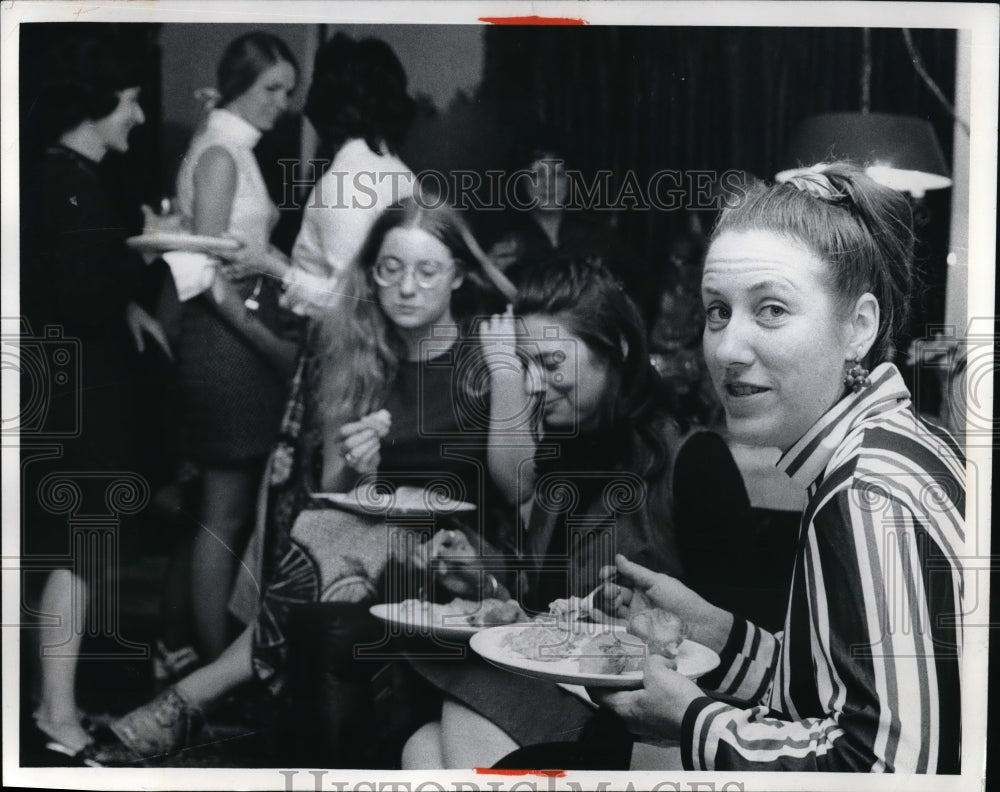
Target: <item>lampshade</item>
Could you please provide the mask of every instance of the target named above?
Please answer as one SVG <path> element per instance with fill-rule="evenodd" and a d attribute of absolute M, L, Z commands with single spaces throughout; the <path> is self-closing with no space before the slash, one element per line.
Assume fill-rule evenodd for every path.
<path fill-rule="evenodd" d="M 834 159 L 849 160 L 863 167 L 873 179 L 894 189 L 920 197 L 928 190 L 948 187 L 952 184 L 942 151 L 931 123 L 916 117 L 877 113 L 831 113 L 807 117 L 792 136 L 781 171 L 775 175 L 778 181 L 785 181 L 799 168 Z"/>

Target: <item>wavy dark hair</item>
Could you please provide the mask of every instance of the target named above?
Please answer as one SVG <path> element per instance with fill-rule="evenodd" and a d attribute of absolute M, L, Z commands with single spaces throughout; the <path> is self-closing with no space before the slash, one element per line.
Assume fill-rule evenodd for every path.
<path fill-rule="evenodd" d="M 415 111 L 415 103 L 407 91 L 407 77 L 402 65 L 392 48 L 379 38 L 367 38 L 357 41 L 343 33 L 338 33 L 319 47 L 315 56 L 313 74 L 303 111 L 316 130 L 324 150 L 323 155 L 330 157 L 350 138 L 363 138 L 374 153 L 379 154 L 383 143 L 391 153 L 396 152 L 408 129 Z"/>
<path fill-rule="evenodd" d="M 609 380 L 600 403 L 596 431 L 612 456 L 608 462 L 648 478 L 656 478 L 668 468 L 671 455 L 663 431 L 665 421 L 671 422 L 669 396 L 649 357 L 646 329 L 639 310 L 620 284 L 604 266 L 590 259 L 560 257 L 530 269 L 520 284 L 513 310 L 517 316 L 542 315 L 555 318 L 609 364 Z"/>
<path fill-rule="evenodd" d="M 128 56 L 112 37 L 71 37 L 67 36 L 45 48 L 44 72 L 39 81 L 38 94 L 21 100 L 33 102 L 27 121 L 43 145 L 53 144 L 65 133 L 74 129 L 84 122 L 99 120 L 111 114 L 119 104 L 121 91 L 141 85 L 140 63 Z"/>
<path fill-rule="evenodd" d="M 758 183 L 750 187 L 740 204 L 722 211 L 712 235 L 713 240 L 728 231 L 767 230 L 797 241 L 830 266 L 832 284 L 841 308 L 846 311 L 866 292 L 872 293 L 880 305 L 880 321 L 876 338 L 864 361 L 868 369 L 893 358 L 895 340 L 908 326 L 911 294 L 914 284 L 914 237 L 912 211 L 908 199 L 901 193 L 876 182 L 855 165 L 843 161 L 825 165 L 815 173 L 805 173 L 784 183 L 772 184 Z"/>
<path fill-rule="evenodd" d="M 264 71 L 280 62 L 288 62 L 299 75 L 298 62 L 287 44 L 280 37 L 261 31 L 255 31 L 243 35 L 233 40 L 224 51 L 217 68 L 217 85 L 220 95 L 219 107 L 223 107 L 246 92 L 257 80 Z"/>
<path fill-rule="evenodd" d="M 465 240 L 472 238 L 464 221 L 456 211 L 446 205 L 429 206 L 411 198 L 386 209 L 374 224 L 355 260 L 348 268 L 341 283 L 342 295 L 339 309 L 316 322 L 311 339 L 313 383 L 319 402 L 319 412 L 326 421 L 337 422 L 355 419 L 381 407 L 395 376 L 404 347 L 379 302 L 373 276 L 374 265 L 387 233 L 399 227 L 424 230 L 447 247 L 464 279 L 451 298 L 452 313 L 463 335 L 469 334 L 475 317 L 495 308 L 500 298 L 496 289 L 483 275 L 481 260 Z"/>

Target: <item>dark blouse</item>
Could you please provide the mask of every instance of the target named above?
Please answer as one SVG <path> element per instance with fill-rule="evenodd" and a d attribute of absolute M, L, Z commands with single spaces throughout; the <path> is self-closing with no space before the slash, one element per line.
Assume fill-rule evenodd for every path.
<path fill-rule="evenodd" d="M 442 486 L 456 499 L 482 503 L 486 495 L 484 491 L 489 409 L 488 394 L 477 394 L 461 379 L 463 363 L 468 353 L 461 342 L 444 354 L 428 361 L 401 361 L 384 405 L 392 417 L 391 429 L 382 442 L 378 478 L 399 485 L 425 486 L 434 485 Z"/>
<path fill-rule="evenodd" d="M 84 339 L 126 339 L 125 309 L 130 300 L 149 305 L 154 298 L 157 284 L 139 256 L 124 245 L 128 232 L 109 200 L 97 163 L 65 147 L 57 146 L 47 150 L 31 183 L 25 185 L 22 203 L 21 274 L 21 310 L 38 333 L 44 324 L 58 324 L 66 335 Z"/>
<path fill-rule="evenodd" d="M 150 409 L 140 397 L 143 377 L 152 370 L 137 353 L 125 320 L 128 302 L 151 305 L 158 285 L 154 272 L 123 243 L 128 232 L 113 206 L 97 163 L 63 146 L 49 148 L 22 184 L 21 217 L 21 268 L 22 356 L 30 363 L 22 368 L 21 395 L 25 407 L 21 426 L 25 523 L 22 555 L 68 555 L 73 553 L 65 518 L 41 506 L 40 486 L 53 473 L 73 477 L 85 496 L 80 510 L 106 511 L 104 492 L 106 471 L 133 471 L 143 462 L 139 434 L 143 426 L 142 408 Z M 60 455 L 45 459 L 32 449 L 33 440 L 59 444 Z M 89 577 L 93 570 L 87 565 L 82 574 Z"/>

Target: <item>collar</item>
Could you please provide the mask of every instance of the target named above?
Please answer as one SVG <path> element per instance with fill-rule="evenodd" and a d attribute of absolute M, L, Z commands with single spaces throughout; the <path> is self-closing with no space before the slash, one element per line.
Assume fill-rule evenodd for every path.
<path fill-rule="evenodd" d="M 66 155 L 79 163 L 96 170 L 101 163 L 72 148 L 62 143 L 57 143 L 45 149 L 47 154 L 59 154 Z"/>
<path fill-rule="evenodd" d="M 834 453 L 851 431 L 860 423 L 874 416 L 892 410 L 910 406 L 910 394 L 897 368 L 892 363 L 882 363 L 871 374 L 872 387 L 850 395 L 840 400 L 801 438 L 777 461 L 776 466 L 798 484 L 806 488 L 814 484 L 822 475 Z"/>
<path fill-rule="evenodd" d="M 223 108 L 216 108 L 211 111 L 207 120 L 207 128 L 224 133 L 228 138 L 239 144 L 245 145 L 249 148 L 254 148 L 261 136 L 261 131 L 241 117 Z"/>

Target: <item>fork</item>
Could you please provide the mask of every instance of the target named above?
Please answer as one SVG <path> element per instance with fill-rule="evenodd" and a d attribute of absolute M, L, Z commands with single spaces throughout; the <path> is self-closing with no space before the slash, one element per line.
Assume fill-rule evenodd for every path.
<path fill-rule="evenodd" d="M 615 579 L 614 574 L 612 576 L 604 580 L 593 590 L 583 598 L 571 597 L 565 600 L 555 600 L 550 607 L 550 611 L 567 621 L 578 621 L 582 616 L 589 615 L 593 608 L 594 600 L 597 594 L 602 591 L 605 585 Z M 567 606 L 565 611 L 561 611 L 553 606 L 562 602 L 566 602 Z"/>

